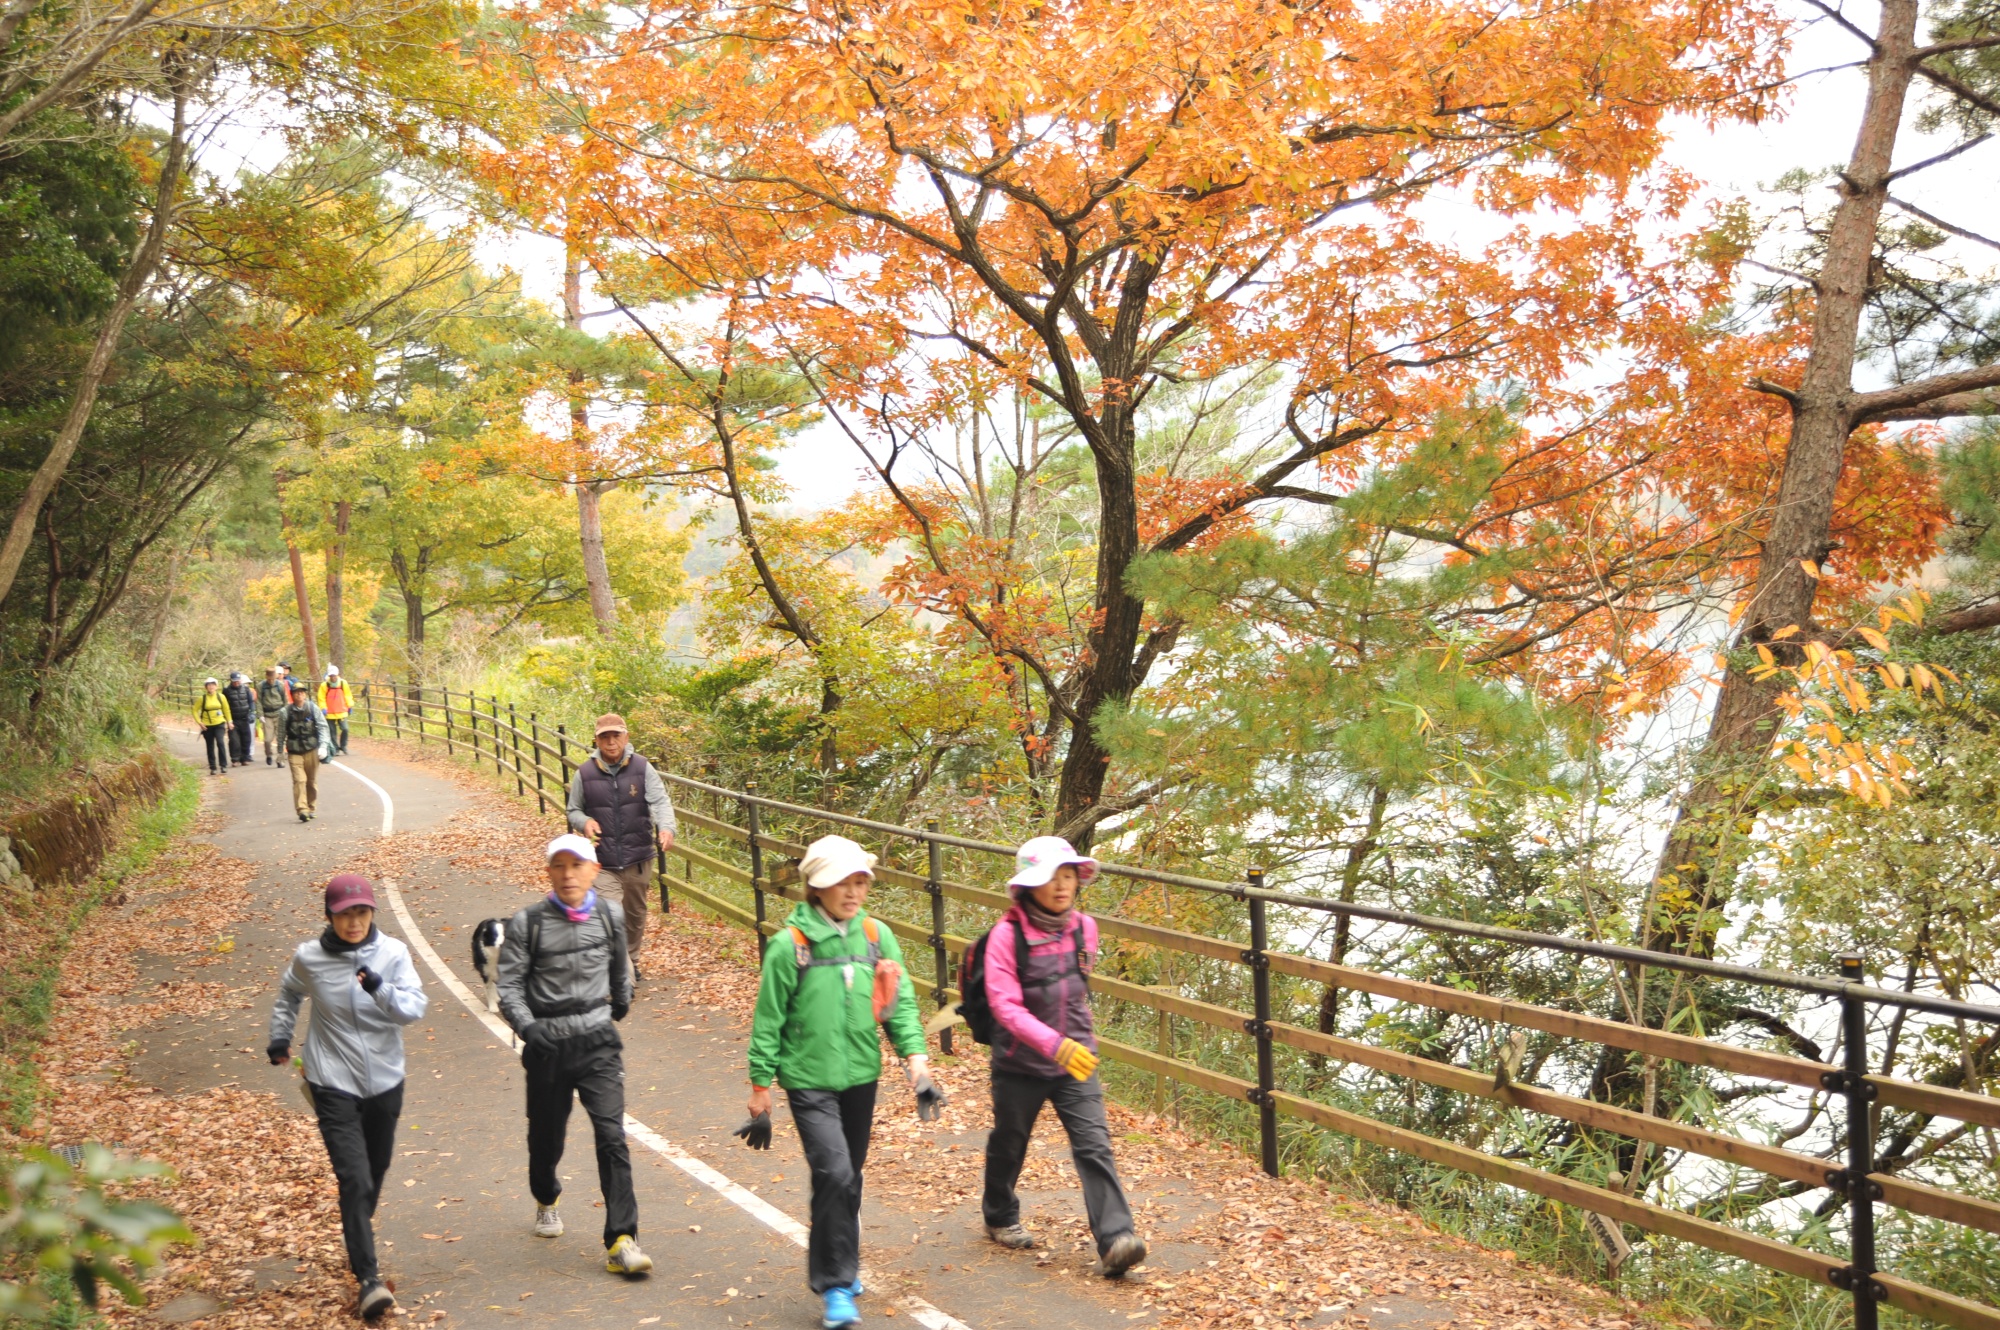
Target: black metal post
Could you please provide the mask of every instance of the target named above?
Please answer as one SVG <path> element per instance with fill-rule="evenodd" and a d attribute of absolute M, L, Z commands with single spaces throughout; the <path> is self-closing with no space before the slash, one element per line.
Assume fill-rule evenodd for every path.
<path fill-rule="evenodd" d="M 946 1005 L 945 991 L 949 983 L 949 954 L 945 945 L 946 911 L 942 888 L 941 847 L 936 840 L 927 840 L 928 866 L 926 887 L 931 903 L 932 930 L 928 940 L 933 950 L 934 968 L 934 1000 L 940 1009 Z M 953 1053 L 953 1028 L 947 1025 L 940 1034 L 940 1051 L 945 1054 Z M 938 829 L 937 818 L 926 818 L 925 828 L 934 835 Z"/>
<path fill-rule="evenodd" d="M 1257 1086 L 1247 1097 L 1259 1107 L 1259 1128 L 1262 1168 L 1273 1178 L 1280 1174 L 1275 1100 L 1273 1096 L 1275 1076 L 1271 1026 L 1271 1003 L 1266 904 L 1260 896 L 1252 895 L 1248 902 L 1251 945 L 1242 958 L 1252 969 L 1255 1017 L 1244 1025 L 1257 1041 Z M 1253 892 L 1263 890 L 1264 871 L 1259 867 L 1248 871 L 1248 883 Z"/>
<path fill-rule="evenodd" d="M 364 704 L 365 720 L 369 736 L 374 737 L 375 726 L 372 702 L 372 683 L 364 682 L 362 698 Z"/>
<path fill-rule="evenodd" d="M 544 790 L 543 769 L 540 762 L 541 748 L 537 713 L 530 711 L 531 731 L 531 746 L 536 774 L 536 784 L 538 808 L 538 813 L 545 815 L 547 811 Z"/>
<path fill-rule="evenodd" d="M 766 939 L 764 927 L 766 920 L 766 901 L 763 886 L 762 846 L 760 837 L 761 823 L 759 806 L 749 797 L 756 793 L 756 781 L 746 781 L 744 787 L 746 797 L 743 801 L 748 834 L 747 839 L 754 904 L 754 912 L 761 957 Z"/>
<path fill-rule="evenodd" d="M 568 792 L 571 782 L 571 769 L 567 757 L 566 727 L 559 724 L 557 729 L 559 756 L 559 767 L 561 771 L 564 790 L 565 809 L 567 808 Z"/>
<path fill-rule="evenodd" d="M 1878 1306 L 1886 1292 L 1875 1279 L 1876 1259 L 1874 1202 L 1881 1197 L 1881 1185 L 1870 1178 L 1874 1157 L 1872 1111 L 1875 1089 L 1867 1081 L 1869 1070 L 1866 1000 L 1851 987 L 1841 995 L 1843 1071 L 1826 1073 L 1822 1079 L 1828 1089 L 1844 1094 L 1847 1141 L 1847 1167 L 1829 1175 L 1829 1185 L 1847 1195 L 1850 1213 L 1850 1265 L 1833 1273 L 1833 1283 L 1851 1292 L 1853 1300 L 1855 1330 L 1878 1330 Z M 1858 986 L 1866 983 L 1860 955 L 1846 954 L 1839 958 L 1839 975 L 1844 984 Z"/>
<path fill-rule="evenodd" d="M 392 680 L 389 685 L 390 689 L 390 697 L 391 721 L 394 734 L 400 740 L 402 736 L 402 712 L 403 708 L 402 691 L 398 685 Z"/>
<path fill-rule="evenodd" d="M 451 707 L 451 693 L 447 686 L 442 691 L 444 696 L 443 705 L 443 713 L 445 733 L 445 740 L 448 755 L 455 755 L 452 712 Z"/>

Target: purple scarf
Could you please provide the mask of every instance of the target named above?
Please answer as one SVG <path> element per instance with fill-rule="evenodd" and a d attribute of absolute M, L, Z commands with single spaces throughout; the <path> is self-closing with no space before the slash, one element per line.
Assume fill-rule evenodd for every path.
<path fill-rule="evenodd" d="M 578 907 L 572 908 L 565 905 L 553 890 L 548 893 L 547 899 L 558 906 L 572 923 L 583 923 L 592 916 L 597 902 L 596 891 L 592 888 Z"/>

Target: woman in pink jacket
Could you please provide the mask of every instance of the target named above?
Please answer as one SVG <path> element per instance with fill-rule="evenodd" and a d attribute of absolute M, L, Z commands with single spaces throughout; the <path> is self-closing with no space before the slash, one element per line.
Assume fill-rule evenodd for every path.
<path fill-rule="evenodd" d="M 1107 1125 L 1086 976 L 1099 953 L 1096 921 L 1075 906 L 1080 888 L 1097 874 L 1098 864 L 1059 837 L 1038 837 L 1021 845 L 1009 889 L 1016 903 L 991 930 L 985 949 L 985 990 L 995 1024 L 991 1064 L 994 1125 L 987 1144 L 982 1208 L 988 1235 L 1000 1245 L 1021 1250 L 1037 1244 L 1021 1223 L 1016 1187 L 1033 1127 L 1044 1102 L 1051 1102 L 1068 1136 L 1098 1254 L 1098 1273 L 1114 1279 L 1145 1260 L 1147 1245 L 1134 1231 L 1132 1214 L 1116 1170 Z"/>

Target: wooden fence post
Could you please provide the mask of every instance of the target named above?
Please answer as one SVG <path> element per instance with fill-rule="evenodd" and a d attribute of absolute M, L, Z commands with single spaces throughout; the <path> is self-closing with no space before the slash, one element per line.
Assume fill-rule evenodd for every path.
<path fill-rule="evenodd" d="M 535 781 L 537 793 L 538 813 L 545 815 L 547 811 L 544 790 L 543 770 L 540 761 L 541 754 L 538 719 L 537 713 L 530 711 L 531 733 L 531 746 L 535 771 Z"/>

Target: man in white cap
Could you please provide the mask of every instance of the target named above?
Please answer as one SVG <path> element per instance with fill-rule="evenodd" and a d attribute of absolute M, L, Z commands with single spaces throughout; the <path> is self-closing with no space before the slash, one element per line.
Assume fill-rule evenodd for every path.
<path fill-rule="evenodd" d="M 547 844 L 544 861 L 551 890 L 545 899 L 520 911 L 511 921 L 500 953 L 500 1013 L 522 1039 L 528 1124 L 529 1186 L 537 1204 L 534 1233 L 547 1238 L 560 1237 L 565 1228 L 557 1206 L 562 1189 L 559 1171 L 572 1102 L 581 1102 L 592 1123 L 605 1216 L 603 1233 L 608 1271 L 630 1277 L 647 1274 L 653 1262 L 635 1243 L 638 1215 L 624 1125 L 624 1075 L 621 1038 L 615 1026 L 629 1011 L 632 989 L 620 904 L 600 898 L 593 885 L 598 869 L 596 849 L 582 836 L 566 833 Z"/>
<path fill-rule="evenodd" d="M 347 719 L 351 709 L 351 692 L 337 665 L 329 664 L 323 681 L 318 688 L 317 700 L 327 720 L 334 754 L 347 755 L 349 734 Z"/>

